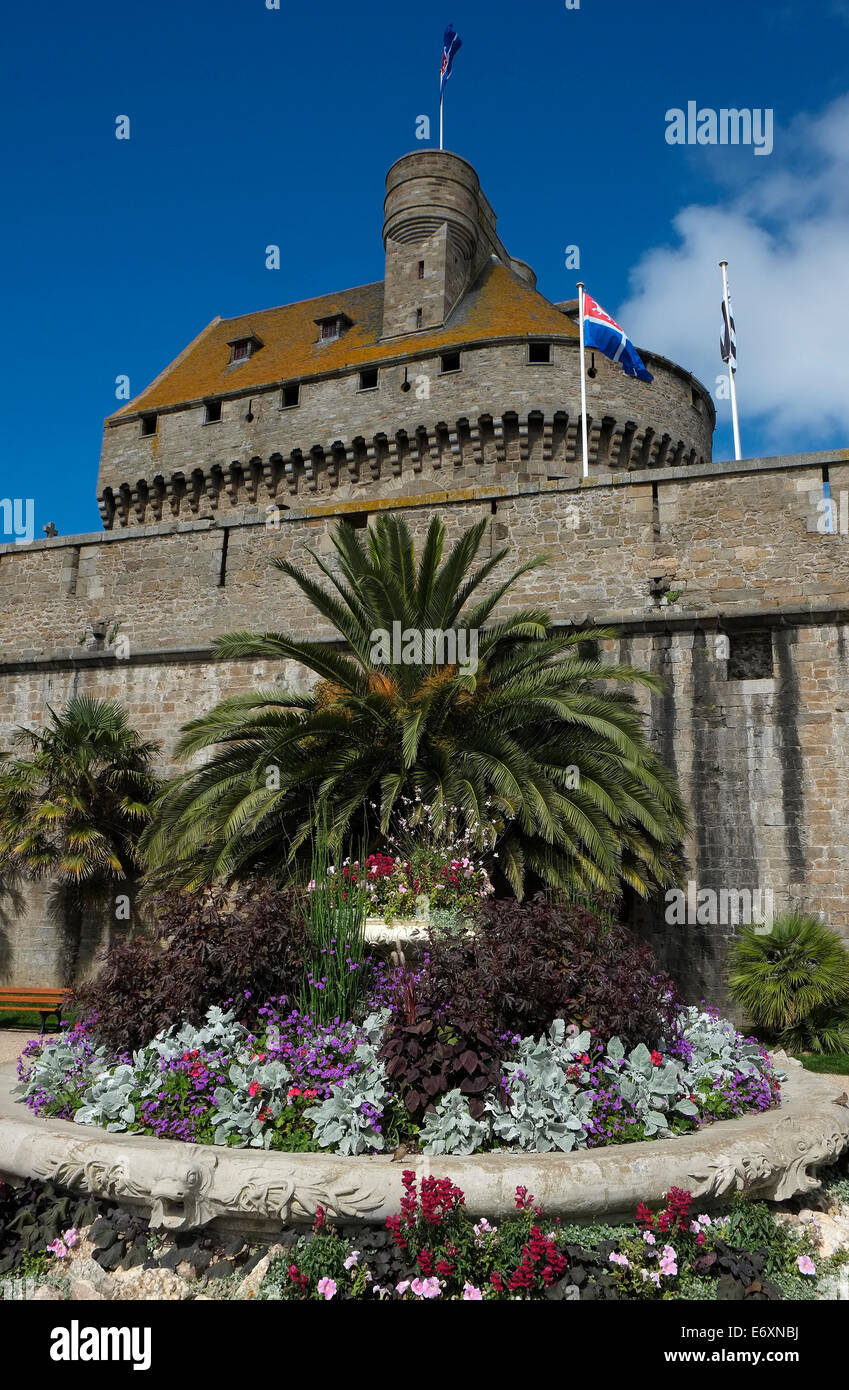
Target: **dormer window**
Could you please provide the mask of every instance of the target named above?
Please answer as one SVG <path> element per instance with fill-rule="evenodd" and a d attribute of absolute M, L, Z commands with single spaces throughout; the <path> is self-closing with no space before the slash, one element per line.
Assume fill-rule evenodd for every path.
<path fill-rule="evenodd" d="M 323 317 L 314 320 L 318 327 L 318 342 L 328 342 L 338 339 L 347 328 L 351 326 L 352 322 L 343 312 Z"/>
<path fill-rule="evenodd" d="M 251 358 L 253 354 L 263 346 L 262 341 L 253 333 L 227 341 L 231 349 L 230 364 L 242 362 Z"/>

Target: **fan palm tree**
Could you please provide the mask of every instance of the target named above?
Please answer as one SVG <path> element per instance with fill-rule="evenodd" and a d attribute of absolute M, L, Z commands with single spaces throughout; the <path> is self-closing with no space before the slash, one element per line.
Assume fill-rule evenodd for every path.
<path fill-rule="evenodd" d="M 767 933 L 753 926 L 745 927 L 731 952 L 729 979 L 731 997 L 743 1007 L 748 1019 L 775 1038 L 790 1051 L 837 1052 L 849 1047 L 849 952 L 838 934 L 810 912 L 792 911 L 776 918 Z"/>
<path fill-rule="evenodd" d="M 319 820 L 336 848 L 352 843 L 376 846 L 393 827 L 407 798 L 427 807 L 436 833 L 450 820 L 483 838 L 494 826 L 499 867 L 516 896 L 522 896 L 527 875 L 557 889 L 619 889 L 623 881 L 644 897 L 673 879 L 686 818 L 674 780 L 646 742 L 642 717 L 627 686 L 661 687 L 650 674 L 582 655 L 581 643 L 615 635 L 600 629 L 560 634 L 542 609 L 496 610 L 520 577 L 545 562 L 539 555 L 498 579 L 506 548 L 478 561 L 487 523 L 482 521 L 464 533 L 446 556 L 443 523 L 434 517 L 417 564 L 412 534 L 403 519 L 381 515 L 364 540 L 344 521 L 333 534 L 336 564 L 310 551 L 330 589 L 283 558 L 274 562 L 339 634 L 340 642 L 302 641 L 283 633 L 232 633 L 214 643 L 219 658 L 254 657 L 295 660 L 319 679 L 308 695 L 272 689 L 233 695 L 183 729 L 177 755 L 202 760 L 171 784 L 160 799 L 141 843 L 153 885 L 199 886 L 263 871 L 283 880 L 297 876 L 309 858 L 309 837 Z M 377 635 L 394 631 L 450 632 L 478 637 L 477 665 L 440 664 L 426 649 L 407 663 L 378 650 Z"/>
<path fill-rule="evenodd" d="M 125 878 L 136 863 L 136 842 L 160 784 L 149 769 L 158 745 L 144 742 L 128 724 L 126 714 L 117 702 L 82 696 L 73 697 L 59 715 L 48 707 L 49 724 L 40 730 L 18 729 L 15 741 L 29 746 L 31 756 L 11 759 L 0 767 L 0 862 L 32 879 L 47 877 L 69 884 Z"/>
<path fill-rule="evenodd" d="M 0 767 L 0 877 L 11 881 L 51 879 L 58 890 L 57 910 L 61 912 L 76 939 L 75 952 L 78 947 L 84 911 L 110 883 L 130 877 L 138 868 L 137 843 L 151 803 L 162 787 L 149 769 L 158 745 L 142 741 L 117 702 L 82 696 L 71 699 L 59 714 L 48 707 L 49 724 L 38 730 L 18 729 L 15 742 L 27 746 L 28 756 L 9 758 Z"/>

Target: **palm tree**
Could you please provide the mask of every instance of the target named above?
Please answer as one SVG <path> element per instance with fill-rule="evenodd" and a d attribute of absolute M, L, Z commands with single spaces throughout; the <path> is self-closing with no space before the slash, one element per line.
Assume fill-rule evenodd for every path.
<path fill-rule="evenodd" d="M 319 679 L 308 695 L 270 689 L 232 696 L 184 728 L 177 750 L 180 757 L 206 759 L 174 781 L 159 800 L 141 842 L 153 885 L 197 886 L 263 872 L 285 881 L 304 871 L 312 828 L 320 820 L 337 848 L 351 843 L 375 845 L 394 827 L 406 798 L 426 805 L 437 833 L 451 819 L 481 836 L 495 827 L 499 865 L 514 894 L 522 897 L 527 875 L 557 889 L 618 889 L 624 881 L 643 897 L 673 880 L 686 817 L 674 780 L 647 743 L 642 719 L 627 686 L 661 687 L 648 673 L 583 656 L 580 644 L 615 635 L 603 629 L 558 634 L 546 612 L 531 608 L 492 615 L 520 577 L 545 562 L 539 555 L 497 581 L 493 577 L 508 553 L 504 548 L 475 564 L 488 523 L 481 521 L 462 535 L 444 560 L 445 530 L 438 517 L 432 520 L 418 564 L 410 531 L 402 519 L 380 515 L 364 543 L 345 521 L 333 535 L 337 564 L 309 552 L 333 588 L 328 589 L 283 558 L 274 562 L 338 633 L 342 642 L 301 641 L 282 633 L 233 633 L 215 641 L 217 656 L 296 660 Z M 478 668 L 438 664 L 435 651 L 403 665 L 376 651 L 376 634 L 392 632 L 394 622 L 406 630 L 478 634 Z"/>
<path fill-rule="evenodd" d="M 10 758 L 0 768 L 0 875 L 12 881 L 50 879 L 58 887 L 59 906 L 76 939 L 74 954 L 78 948 L 84 910 L 110 883 L 130 877 L 138 869 L 137 842 L 152 802 L 162 787 L 149 769 L 158 745 L 145 742 L 128 724 L 126 714 L 116 701 L 79 696 L 71 699 L 59 715 L 48 707 L 49 723 L 39 730 L 17 729 L 16 742 L 28 746 L 28 756 Z"/>

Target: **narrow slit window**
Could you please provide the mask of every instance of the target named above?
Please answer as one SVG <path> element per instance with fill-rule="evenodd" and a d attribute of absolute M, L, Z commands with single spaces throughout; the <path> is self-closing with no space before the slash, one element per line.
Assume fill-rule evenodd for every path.
<path fill-rule="evenodd" d="M 157 415 L 154 413 L 141 416 L 141 432 L 142 436 L 151 436 L 155 434 L 157 430 Z"/>
<path fill-rule="evenodd" d="M 286 409 L 294 408 L 300 404 L 300 383 L 294 383 L 283 386 L 282 393 L 281 408 Z"/>
<path fill-rule="evenodd" d="M 222 402 L 219 400 L 205 402 L 204 424 L 220 422 L 222 417 Z"/>

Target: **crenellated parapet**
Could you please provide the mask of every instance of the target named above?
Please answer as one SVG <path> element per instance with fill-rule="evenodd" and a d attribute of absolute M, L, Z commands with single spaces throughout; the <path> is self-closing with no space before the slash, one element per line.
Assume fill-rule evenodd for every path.
<path fill-rule="evenodd" d="M 488 414 L 422 423 L 408 428 L 273 450 L 264 456 L 246 453 L 228 462 L 105 486 L 97 501 L 105 529 L 208 516 L 223 510 L 260 509 L 278 504 L 309 508 L 310 502 L 325 504 L 331 495 L 346 501 L 361 500 L 364 512 L 375 499 L 394 496 L 408 498 L 443 485 L 450 474 L 453 486 L 474 488 L 476 481 L 578 479 L 582 468 L 580 416 L 564 410 L 547 415 L 543 412 Z M 606 414 L 587 418 L 590 474 L 703 464 L 707 461 L 692 442 Z"/>

